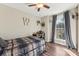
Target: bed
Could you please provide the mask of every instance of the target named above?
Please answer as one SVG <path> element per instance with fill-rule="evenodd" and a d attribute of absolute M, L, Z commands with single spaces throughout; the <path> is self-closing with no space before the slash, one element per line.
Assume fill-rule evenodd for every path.
<path fill-rule="evenodd" d="M 45 40 L 41 38 L 41 39 L 37 37 L 31 36 L 26 37 L 18 38 L 10 40 L 5 40 L 8 44 L 8 45 L 4 50 L 1 56 L 38 56 L 42 55 L 45 50 Z"/>

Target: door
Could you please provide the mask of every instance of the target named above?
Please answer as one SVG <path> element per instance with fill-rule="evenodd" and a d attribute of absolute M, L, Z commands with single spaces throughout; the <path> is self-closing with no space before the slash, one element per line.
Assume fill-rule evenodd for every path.
<path fill-rule="evenodd" d="M 57 18 L 55 28 L 55 43 L 62 44 L 62 45 L 66 45 L 66 42 L 64 38 L 64 32 L 65 24 L 65 20 L 63 14 L 59 14 L 58 16 L 57 14 Z"/>

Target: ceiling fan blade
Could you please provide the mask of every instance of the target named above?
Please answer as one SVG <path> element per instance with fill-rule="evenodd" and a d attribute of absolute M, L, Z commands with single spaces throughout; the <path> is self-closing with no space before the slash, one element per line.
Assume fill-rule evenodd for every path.
<path fill-rule="evenodd" d="M 42 6 L 49 9 L 50 7 L 46 5 L 44 5 Z"/>
<path fill-rule="evenodd" d="M 36 6 L 36 4 L 32 4 L 27 6 L 31 7 L 32 6 Z"/>
<path fill-rule="evenodd" d="M 40 8 L 38 8 L 37 10 L 39 13 L 40 9 Z"/>

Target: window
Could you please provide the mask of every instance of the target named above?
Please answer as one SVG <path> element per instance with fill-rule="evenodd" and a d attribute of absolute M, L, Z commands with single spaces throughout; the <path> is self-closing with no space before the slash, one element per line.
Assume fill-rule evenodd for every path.
<path fill-rule="evenodd" d="M 56 31 L 55 29 L 56 33 L 56 39 L 63 39 L 64 41 L 64 27 L 65 23 L 64 25 L 65 22 L 63 14 L 61 14 L 57 16 L 56 25 Z"/>

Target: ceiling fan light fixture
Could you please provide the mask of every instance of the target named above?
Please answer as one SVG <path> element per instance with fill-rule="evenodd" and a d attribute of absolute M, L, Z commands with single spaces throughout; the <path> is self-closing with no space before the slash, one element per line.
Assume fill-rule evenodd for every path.
<path fill-rule="evenodd" d="M 42 3 L 39 3 L 35 4 L 27 5 L 30 7 L 34 7 L 34 5 L 38 12 L 39 12 L 41 8 L 45 8 L 47 9 L 51 8 L 47 5 Z"/>
<path fill-rule="evenodd" d="M 42 8 L 43 6 L 43 4 L 41 3 L 39 3 L 35 6 L 38 8 Z"/>

